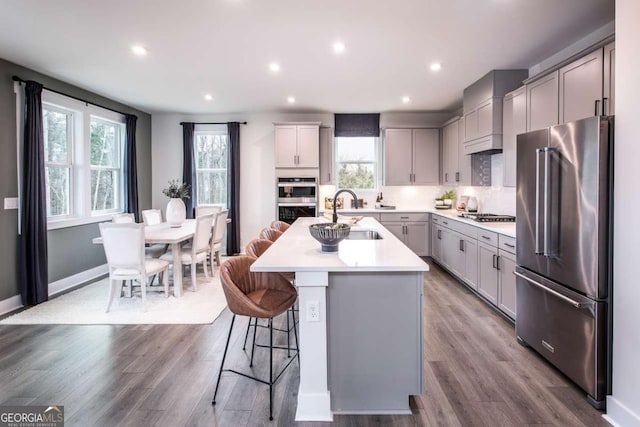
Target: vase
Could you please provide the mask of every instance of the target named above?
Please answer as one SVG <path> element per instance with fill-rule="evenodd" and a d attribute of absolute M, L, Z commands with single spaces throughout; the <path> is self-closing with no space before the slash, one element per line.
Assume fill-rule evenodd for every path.
<path fill-rule="evenodd" d="M 183 224 L 186 219 L 186 208 L 184 203 L 182 199 L 178 198 L 171 198 L 167 205 L 166 210 L 166 220 L 168 224 L 172 227 L 179 227 Z"/>

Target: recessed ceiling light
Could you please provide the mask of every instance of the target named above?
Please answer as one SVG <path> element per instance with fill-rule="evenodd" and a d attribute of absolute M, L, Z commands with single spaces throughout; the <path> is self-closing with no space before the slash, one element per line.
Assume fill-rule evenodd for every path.
<path fill-rule="evenodd" d="M 206 101 L 210 101 L 213 100 L 213 96 L 210 94 L 206 94 L 205 93 L 204 98 Z"/>
<path fill-rule="evenodd" d="M 280 70 L 280 65 L 276 62 L 271 62 L 269 65 L 269 70 L 274 73 L 278 73 Z"/>
<path fill-rule="evenodd" d="M 131 46 L 131 50 L 135 55 L 140 56 L 144 56 L 148 53 L 146 48 L 144 46 L 136 44 Z"/>
<path fill-rule="evenodd" d="M 291 96 L 290 95 L 287 99 L 287 102 L 291 104 L 295 103 L 295 97 Z"/>
<path fill-rule="evenodd" d="M 403 96 L 402 98 L 402 102 L 405 103 L 405 104 L 410 102 L 411 100 L 409 96 Z"/>
<path fill-rule="evenodd" d="M 345 50 L 345 45 L 343 42 L 339 41 L 338 41 L 333 44 L 333 49 L 334 53 L 339 54 L 343 53 Z"/>
<path fill-rule="evenodd" d="M 440 71 L 442 67 L 440 62 L 435 62 L 430 65 L 430 67 L 431 71 L 436 72 Z"/>

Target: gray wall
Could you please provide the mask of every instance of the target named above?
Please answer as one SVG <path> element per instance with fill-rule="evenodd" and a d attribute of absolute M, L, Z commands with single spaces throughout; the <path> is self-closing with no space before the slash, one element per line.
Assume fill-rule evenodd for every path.
<path fill-rule="evenodd" d="M 151 116 L 148 114 L 9 62 L 0 59 L 0 236 L 0 300 L 19 294 L 17 264 L 18 237 L 17 232 L 18 210 L 2 210 L 2 200 L 6 197 L 17 197 L 16 112 L 13 75 L 17 75 L 24 79 L 36 80 L 49 88 L 127 113 L 138 115 L 137 130 L 137 153 L 139 200 L 140 209 L 151 208 Z M 106 262 L 102 248 L 91 243 L 91 238 L 99 235 L 97 223 L 49 231 L 49 283 L 100 265 Z"/>

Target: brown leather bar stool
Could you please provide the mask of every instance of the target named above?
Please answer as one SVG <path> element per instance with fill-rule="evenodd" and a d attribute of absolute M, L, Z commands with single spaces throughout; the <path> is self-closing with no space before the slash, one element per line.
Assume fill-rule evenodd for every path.
<path fill-rule="evenodd" d="M 258 259 L 274 242 L 264 239 L 254 239 L 247 244 L 245 250 L 248 255 Z M 254 333 L 255 338 L 255 328 L 260 327 L 264 328 L 268 326 L 258 324 L 257 318 L 250 318 L 249 321 L 246 332 L 243 346 L 243 350 L 246 350 L 246 345 L 253 321 Z M 294 307 L 292 306 L 287 312 L 287 328 L 286 330 L 275 328 L 281 332 L 287 332 L 287 346 L 290 347 L 290 334 L 292 329 L 289 318 L 290 314 L 295 318 L 295 313 L 293 313 Z M 295 273 L 291 272 L 286 272 L 284 273 L 279 273 L 288 280 L 293 283 L 295 279 Z M 289 349 L 286 356 L 291 357 L 290 350 Z"/>
<path fill-rule="evenodd" d="M 287 231 L 290 228 L 290 224 L 286 223 L 286 222 L 278 220 L 275 220 L 270 224 L 270 228 L 283 232 Z"/>
<path fill-rule="evenodd" d="M 282 237 L 283 232 L 277 230 L 272 228 L 263 228 L 260 234 L 260 238 L 263 239 L 270 240 L 271 242 L 275 242 L 281 235 Z"/>
<path fill-rule="evenodd" d="M 220 275 L 222 287 L 230 310 L 233 314 L 213 397 L 212 404 L 216 404 L 216 397 L 223 371 L 231 372 L 259 382 L 269 386 L 270 400 L 270 420 L 273 420 L 273 387 L 285 370 L 298 355 L 298 351 L 294 355 L 275 377 L 273 371 L 273 348 L 285 349 L 285 347 L 273 346 L 273 317 L 283 313 L 291 307 L 297 298 L 296 288 L 284 277 L 278 273 L 252 273 L 249 268 L 256 258 L 248 256 L 238 256 L 225 261 L 220 268 Z M 231 369 L 223 369 L 236 316 L 240 315 L 264 319 L 268 319 L 269 329 L 269 364 L 269 381 L 265 380 Z M 296 340 L 296 351 L 298 349 L 297 330 L 294 326 L 294 332 Z M 251 357 L 251 367 L 253 360 L 253 351 Z"/>

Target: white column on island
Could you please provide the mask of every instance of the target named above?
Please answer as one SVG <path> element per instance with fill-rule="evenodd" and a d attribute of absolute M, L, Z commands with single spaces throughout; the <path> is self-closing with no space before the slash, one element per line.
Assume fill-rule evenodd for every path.
<path fill-rule="evenodd" d="M 312 272 L 304 272 L 296 271 L 295 276 L 295 283 L 299 292 L 300 358 L 300 381 L 298 397 L 298 402 L 295 421 L 333 421 L 333 415 L 331 409 L 330 393 L 328 389 L 327 346 L 327 326 L 326 293 L 328 285 L 328 271 Z M 307 306 L 308 302 L 317 302 L 319 306 L 320 321 L 307 321 Z"/>

